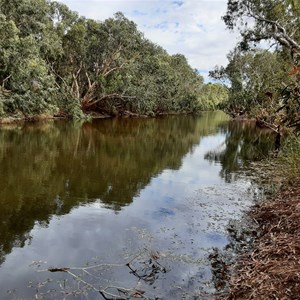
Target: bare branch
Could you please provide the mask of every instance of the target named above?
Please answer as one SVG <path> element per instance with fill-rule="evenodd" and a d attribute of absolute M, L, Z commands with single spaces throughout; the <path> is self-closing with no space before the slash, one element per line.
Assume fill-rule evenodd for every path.
<path fill-rule="evenodd" d="M 125 65 L 126 63 L 125 62 L 120 65 L 121 66 L 115 67 L 107 71 L 102 75 L 105 77 L 109 75 L 109 74 L 117 70 L 122 69 Z"/>
<path fill-rule="evenodd" d="M 101 97 L 94 101 L 84 101 L 82 102 L 84 107 L 87 108 L 92 106 L 102 101 L 109 99 L 117 98 L 122 100 L 129 99 L 136 99 L 136 96 L 129 96 L 121 95 L 116 93 L 112 93 L 114 94 L 105 95 Z"/>
<path fill-rule="evenodd" d="M 85 74 L 87 78 L 88 82 L 89 89 L 90 89 L 92 85 L 91 82 L 89 75 L 88 74 L 86 70 Z"/>
<path fill-rule="evenodd" d="M 2 86 L 4 89 L 5 84 L 9 79 L 9 77 L 10 79 L 12 75 L 10 73 L 10 75 L 3 79 L 2 82 Z"/>
<path fill-rule="evenodd" d="M 71 91 L 73 91 L 73 93 L 75 88 L 75 91 L 76 95 L 79 100 L 80 96 L 80 91 L 78 81 L 77 79 L 82 69 L 83 65 L 82 61 L 79 68 L 75 74 L 74 73 L 72 74 L 73 80 L 73 82 L 71 86 Z"/>
<path fill-rule="evenodd" d="M 271 32 L 271 36 L 281 44 L 290 48 L 295 49 L 300 52 L 300 45 L 293 39 L 288 35 L 285 28 L 277 21 L 267 19 L 259 15 L 252 14 L 249 10 L 249 16 L 254 18 L 255 20 L 269 24 L 272 24 L 274 29 L 274 33 L 272 34 Z"/>
<path fill-rule="evenodd" d="M 75 281 L 72 286 L 61 284 L 61 281 L 58 282 L 62 291 L 66 296 L 71 294 L 76 295 L 85 294 L 91 291 L 99 293 L 104 300 L 128 300 L 138 298 L 148 300 L 158 300 L 158 297 L 146 295 L 146 291 L 139 289 L 138 287 L 141 281 L 152 283 L 158 278 L 158 274 L 167 272 L 165 267 L 158 262 L 159 254 L 157 251 L 150 251 L 144 248 L 143 251 L 139 251 L 127 264 L 111 264 L 103 263 L 79 268 L 77 267 L 62 267 L 50 268 L 43 270 L 38 270 L 38 272 L 43 272 L 47 271 L 52 272 L 62 272 L 67 274 L 72 277 Z M 131 274 L 138 280 L 135 287 L 127 288 L 115 285 L 106 284 L 98 287 L 99 279 L 103 282 L 103 270 L 108 270 L 108 267 L 118 267 L 129 268 Z M 37 288 L 38 286 L 36 297 L 39 297 L 42 292 L 41 288 L 46 286 L 48 282 L 54 282 L 49 278 L 46 282 L 38 283 Z M 65 279 L 64 282 L 72 282 Z M 101 277 L 97 276 L 98 271 Z M 95 283 L 93 283 L 92 278 L 94 278 Z"/>

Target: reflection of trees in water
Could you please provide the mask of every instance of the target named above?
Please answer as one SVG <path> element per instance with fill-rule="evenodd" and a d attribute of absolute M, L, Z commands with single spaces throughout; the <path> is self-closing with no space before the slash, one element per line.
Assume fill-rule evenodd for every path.
<path fill-rule="evenodd" d="M 210 151 L 204 155 L 207 160 L 221 163 L 222 169 L 220 174 L 222 178 L 224 178 L 226 182 L 231 182 L 236 171 L 237 171 L 248 164 L 252 161 L 259 160 L 268 155 L 269 151 L 274 149 L 274 144 L 275 136 L 271 131 L 257 128 L 254 123 L 248 122 L 243 122 L 233 121 L 222 125 L 221 128 L 225 135 L 225 140 L 224 145 L 214 151 Z"/>
<path fill-rule="evenodd" d="M 84 202 L 92 202 L 98 199 L 106 206 L 117 211 L 123 206 L 131 203 L 133 199 L 150 181 L 152 177 L 160 173 L 167 168 L 176 169 L 180 167 L 182 158 L 185 154 L 192 150 L 194 145 L 198 144 L 200 137 L 214 132 L 217 126 L 225 117 L 221 114 L 216 113 L 205 115 L 201 118 L 185 117 L 170 117 L 158 119 L 132 120 L 107 120 L 79 125 L 64 122 L 27 125 L 23 127 L 7 128 L 1 128 L 0 134 L 0 264 L 6 253 L 10 252 L 13 246 L 18 246 L 22 247 L 29 238 L 30 231 L 36 222 L 46 227 L 52 214 L 66 214 L 73 208 Z"/>

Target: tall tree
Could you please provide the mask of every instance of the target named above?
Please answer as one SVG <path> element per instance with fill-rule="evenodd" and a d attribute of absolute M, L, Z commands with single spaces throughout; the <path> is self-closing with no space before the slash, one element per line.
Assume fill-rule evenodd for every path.
<path fill-rule="evenodd" d="M 299 112 L 300 108 L 299 95 L 300 47 L 300 3 L 296 0 L 228 0 L 226 13 L 222 18 L 229 29 L 237 29 L 240 33 L 242 38 L 236 50 L 230 54 L 228 67 L 217 69 L 210 74 L 215 78 L 227 78 L 231 84 L 228 109 L 251 113 L 263 122 L 279 124 L 283 123 L 295 126 L 300 130 L 300 121 Z M 263 56 L 255 50 L 261 41 L 266 41 L 276 46 L 275 51 L 268 53 L 266 50 Z"/>
<path fill-rule="evenodd" d="M 263 40 L 273 41 L 279 45 L 289 49 L 294 59 L 298 62 L 300 50 L 299 37 L 300 39 L 300 5 L 299 1 L 295 0 L 228 0 L 227 7 L 227 11 L 223 19 L 229 29 L 238 28 L 243 39 L 241 45 L 243 49 L 247 49 L 251 43 L 256 43 Z"/>
<path fill-rule="evenodd" d="M 28 117 L 41 113 L 70 116 L 82 116 L 82 112 L 87 113 L 104 113 L 110 115 L 137 114 L 155 115 L 172 112 L 194 112 L 200 108 L 198 95 L 202 92 L 203 78 L 191 68 L 183 55 L 170 55 L 163 49 L 145 38 L 135 23 L 129 20 L 120 12 L 102 22 L 78 16 L 65 5 L 55 1 L 41 0 L 0 0 L 0 115 L 10 114 Z M 202 100 L 201 109 L 206 105 Z"/>

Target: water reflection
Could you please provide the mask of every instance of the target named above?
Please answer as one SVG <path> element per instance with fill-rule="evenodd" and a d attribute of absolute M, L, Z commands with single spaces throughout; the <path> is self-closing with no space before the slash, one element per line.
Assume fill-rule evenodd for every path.
<path fill-rule="evenodd" d="M 227 117 L 219 112 L 204 114 L 200 117 L 172 117 L 157 119 L 133 120 L 105 120 L 81 125 L 64 122 L 38 124 L 0 128 L 0 237 L 0 299 L 12 299 L 17 297 L 6 295 L 5 290 L 17 288 L 19 297 L 33 297 L 32 290 L 25 289 L 29 279 L 38 281 L 42 275 L 34 272 L 29 266 L 32 260 L 46 260 L 53 265 L 82 265 L 97 255 L 102 261 L 126 263 L 127 258 L 144 247 L 158 249 L 164 253 L 163 258 L 171 271 L 164 275 L 153 286 L 143 286 L 144 290 L 157 293 L 169 299 L 182 299 L 182 294 L 203 288 L 210 277 L 210 272 L 205 263 L 204 257 L 210 247 L 223 247 L 228 242 L 223 230 L 229 218 L 237 218 L 241 213 L 241 208 L 250 204 L 249 183 L 245 180 L 234 182 L 228 185 L 229 179 L 245 161 L 252 158 L 249 153 L 258 153 L 272 140 L 251 128 L 226 122 Z M 103 284 L 121 282 L 123 286 L 134 286 L 136 279 L 129 276 L 128 267 L 102 276 Z M 258 139 L 258 143 L 253 143 L 254 139 Z"/>
<path fill-rule="evenodd" d="M 254 122 L 232 121 L 222 125 L 221 128 L 225 136 L 225 140 L 223 144 L 217 146 L 217 148 L 210 151 L 205 154 L 205 159 L 206 159 L 212 162 L 220 162 L 222 166 L 220 176 L 226 180 L 226 182 L 231 182 L 235 179 L 237 171 L 248 166 L 250 162 L 258 160 L 267 157 L 271 150 L 274 150 L 274 145 L 275 137 L 271 130 L 265 129 L 259 129 Z"/>
<path fill-rule="evenodd" d="M 128 205 L 144 186 L 148 184 L 151 178 L 167 168 L 176 170 L 180 167 L 182 157 L 194 147 L 199 141 L 200 136 L 215 132 L 217 124 L 226 118 L 218 113 L 196 119 L 183 117 L 143 120 L 106 120 L 80 125 L 59 122 L 53 123 L 38 124 L 4 128 L 0 130 L 0 233 L 0 263 L 4 259 L 4 254 L 10 252 L 13 246 L 22 247 L 30 235 L 30 231 L 36 222 L 46 227 L 52 214 L 62 215 L 67 213 L 75 206 L 99 199 L 108 207 L 118 211 L 123 205 Z"/>

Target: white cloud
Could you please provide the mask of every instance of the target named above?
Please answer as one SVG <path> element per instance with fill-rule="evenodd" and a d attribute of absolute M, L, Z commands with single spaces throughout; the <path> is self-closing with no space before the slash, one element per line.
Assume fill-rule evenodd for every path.
<path fill-rule="evenodd" d="M 167 50 L 170 54 L 181 53 L 185 55 L 193 68 L 204 70 L 210 70 L 216 65 L 224 65 L 227 63 L 226 54 L 233 48 L 237 41 L 235 35 L 231 33 L 226 29 L 221 17 L 226 10 L 226 0 L 178 0 L 174 1 L 168 0 L 164 1 L 150 0 L 87 0 L 83 1 L 79 0 L 60 0 L 74 10 L 87 17 L 99 20 L 103 20 L 113 16 L 113 14 L 119 11 L 123 12 L 126 17 L 132 20 L 137 24 L 140 31 L 144 32 L 145 37 L 160 45 Z M 206 77 L 206 71 L 202 74 Z"/>

